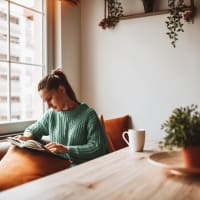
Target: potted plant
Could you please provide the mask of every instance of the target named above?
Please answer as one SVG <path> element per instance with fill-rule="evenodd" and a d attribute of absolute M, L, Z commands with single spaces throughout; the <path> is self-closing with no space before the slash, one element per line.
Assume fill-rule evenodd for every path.
<path fill-rule="evenodd" d="M 190 106 L 182 107 L 174 109 L 171 115 L 167 121 L 162 124 L 161 129 L 165 131 L 166 135 L 162 141 L 160 142 L 160 146 L 168 150 L 173 150 L 176 148 L 181 148 L 182 150 L 183 157 L 185 164 L 186 167 L 191 168 L 200 167 L 200 113 L 197 109 L 197 105 L 192 105 Z"/>

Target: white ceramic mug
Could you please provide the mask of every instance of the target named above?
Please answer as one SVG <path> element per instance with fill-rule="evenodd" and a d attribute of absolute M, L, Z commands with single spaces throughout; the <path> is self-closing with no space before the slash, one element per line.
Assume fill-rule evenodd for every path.
<path fill-rule="evenodd" d="M 139 152 L 143 151 L 145 140 L 145 130 L 143 129 L 133 130 L 135 129 L 129 129 L 129 130 L 122 133 L 122 137 L 127 144 L 129 145 L 130 149 L 134 151 Z M 128 141 L 125 136 L 127 133 L 128 137 Z"/>

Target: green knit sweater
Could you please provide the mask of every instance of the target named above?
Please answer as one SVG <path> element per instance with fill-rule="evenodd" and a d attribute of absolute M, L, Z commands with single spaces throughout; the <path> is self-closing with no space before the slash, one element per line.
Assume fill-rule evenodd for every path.
<path fill-rule="evenodd" d="M 51 109 L 44 114 L 43 118 L 39 120 L 35 123 L 30 126 L 25 130 L 33 133 L 34 138 L 39 139 L 44 135 L 50 135 L 50 142 L 56 142 L 68 146 L 69 150 L 68 153 L 59 153 L 60 156 L 67 159 L 69 158 L 76 164 L 84 162 L 105 154 L 107 152 L 106 137 L 100 122 L 96 113 L 93 109 L 88 107 L 85 103 L 80 103 L 79 107 L 65 111 L 57 112 Z"/>

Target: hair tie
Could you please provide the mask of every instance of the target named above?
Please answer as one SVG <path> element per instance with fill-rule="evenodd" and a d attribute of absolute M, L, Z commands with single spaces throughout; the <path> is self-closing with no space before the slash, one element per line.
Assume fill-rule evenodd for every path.
<path fill-rule="evenodd" d="M 54 74 L 50 74 L 48 75 L 52 78 L 60 78 L 58 75 Z"/>
<path fill-rule="evenodd" d="M 60 78 L 58 75 L 54 74 L 52 75 L 56 78 Z"/>

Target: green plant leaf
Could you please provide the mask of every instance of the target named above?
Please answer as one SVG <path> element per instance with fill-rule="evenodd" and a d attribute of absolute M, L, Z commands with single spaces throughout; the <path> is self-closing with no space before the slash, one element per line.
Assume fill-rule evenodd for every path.
<path fill-rule="evenodd" d="M 167 21 L 165 22 L 168 30 L 169 30 L 170 34 L 168 34 L 169 37 L 171 41 L 172 46 L 175 47 L 176 47 L 176 42 L 178 39 L 178 33 L 180 32 L 184 32 L 183 27 L 182 18 L 183 20 L 184 4 L 184 0 L 177 0 L 179 1 L 173 0 L 168 0 L 169 12 L 169 16 L 167 16 Z"/>
<path fill-rule="evenodd" d="M 197 105 L 191 104 L 193 105 L 189 106 L 177 108 L 173 110 L 171 115 L 168 120 L 167 120 L 161 125 L 161 129 L 166 133 L 166 135 L 160 143 L 160 145 L 163 147 L 161 148 L 172 149 L 175 147 L 184 147 L 190 145 L 196 145 L 200 146 L 200 113 L 199 113 Z M 172 41 L 172 45 L 174 46 L 175 45 L 174 41 Z"/>

